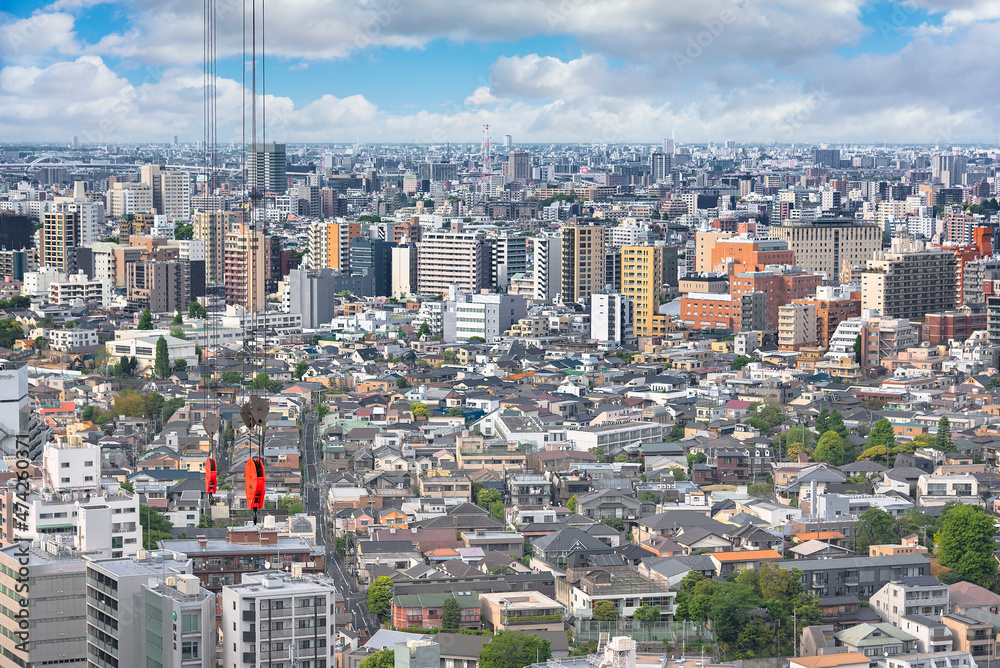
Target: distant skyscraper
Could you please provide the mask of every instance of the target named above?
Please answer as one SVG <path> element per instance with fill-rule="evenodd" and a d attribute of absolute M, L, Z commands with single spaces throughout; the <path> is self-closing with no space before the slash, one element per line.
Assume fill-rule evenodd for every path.
<path fill-rule="evenodd" d="M 174 134 L 176 135 L 173 135 L 173 143 L 174 145 L 178 145 L 178 135 Z"/>
<path fill-rule="evenodd" d="M 74 149 L 78 148 L 79 143 L 78 136 L 74 134 L 72 142 L 72 145 Z"/>
<path fill-rule="evenodd" d="M 524 182 L 530 180 L 531 176 L 531 163 L 530 154 L 526 151 L 519 149 L 515 149 L 510 152 L 508 162 L 504 165 L 505 175 L 512 180 Z"/>
<path fill-rule="evenodd" d="M 503 138 L 503 148 L 508 149 L 513 146 L 512 136 L 509 134 L 505 134 Z"/>
<path fill-rule="evenodd" d="M 286 172 L 286 144 L 269 143 L 256 148 L 256 154 L 250 165 L 250 173 L 249 180 L 255 189 L 261 193 L 268 192 L 284 194 L 288 188 Z"/>
<path fill-rule="evenodd" d="M 605 283 L 605 228 L 601 226 L 564 226 L 561 231 L 562 247 L 561 265 L 562 269 L 561 292 L 562 302 L 586 302 L 592 293 L 603 291 Z"/>
<path fill-rule="evenodd" d="M 44 213 L 42 222 L 41 243 L 39 250 L 39 264 L 43 267 L 48 267 L 64 273 L 76 273 L 76 256 L 75 249 L 80 243 L 80 212 L 65 210 Z"/>
<path fill-rule="evenodd" d="M 840 149 L 813 149 L 813 161 L 816 166 L 832 168 L 839 168 L 840 164 Z"/>

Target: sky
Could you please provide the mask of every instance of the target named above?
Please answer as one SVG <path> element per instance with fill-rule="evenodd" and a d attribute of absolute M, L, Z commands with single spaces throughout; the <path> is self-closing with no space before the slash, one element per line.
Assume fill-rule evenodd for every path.
<path fill-rule="evenodd" d="M 733 139 L 740 143 L 849 143 L 996 144 L 1000 138 L 1000 92 L 996 70 L 1000 57 L 1000 2 L 990 0 L 554 0 L 210 0 L 217 4 L 218 141 L 240 142 L 244 134 L 244 99 L 251 80 L 253 56 L 244 53 L 244 15 L 257 2 L 258 86 L 268 139 L 294 143 L 479 142 L 488 123 L 495 142 L 508 133 L 519 143 L 576 142 L 588 143 L 657 142 L 675 133 L 679 144 Z M 50 3 L 4 0 L 0 5 L 0 143 L 36 141 L 102 143 L 197 141 L 203 137 L 203 3 L 196 0 L 60 0 Z"/>

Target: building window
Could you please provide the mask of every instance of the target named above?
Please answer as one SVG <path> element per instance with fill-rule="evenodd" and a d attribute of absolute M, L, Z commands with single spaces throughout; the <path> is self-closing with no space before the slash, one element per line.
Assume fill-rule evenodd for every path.
<path fill-rule="evenodd" d="M 199 641 L 183 641 L 181 649 L 182 651 L 181 659 L 184 660 L 196 659 L 200 658 L 199 651 Z"/>

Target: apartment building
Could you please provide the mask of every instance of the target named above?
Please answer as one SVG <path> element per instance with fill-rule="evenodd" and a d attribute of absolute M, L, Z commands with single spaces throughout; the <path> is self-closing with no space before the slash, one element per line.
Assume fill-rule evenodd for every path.
<path fill-rule="evenodd" d="M 476 293 L 489 285 L 489 268 L 488 249 L 484 232 L 478 231 L 464 232 L 461 224 L 453 224 L 452 230 L 441 230 L 425 233 L 417 251 L 417 293 L 431 297 L 446 293 L 452 285 L 458 285 L 461 290 L 468 293 Z"/>
<path fill-rule="evenodd" d="M 804 346 L 814 346 L 817 342 L 817 310 L 815 305 L 808 303 L 792 303 L 783 305 L 778 308 L 778 347 L 783 350 L 797 350 Z"/>
<path fill-rule="evenodd" d="M 844 267 L 863 265 L 882 247 L 883 229 L 880 225 L 857 223 L 853 220 L 821 218 L 809 221 L 799 221 L 783 220 L 780 224 L 771 226 L 770 233 L 773 238 L 786 240 L 795 257 L 795 263 L 806 271 L 823 274 L 827 280 L 838 280 Z"/>
<path fill-rule="evenodd" d="M 948 611 L 949 592 L 948 586 L 943 584 L 934 576 L 925 576 L 905 577 L 887 583 L 870 597 L 871 608 L 884 620 L 902 629 L 902 621 L 904 617 L 919 616 L 940 622 L 941 615 Z"/>
<path fill-rule="evenodd" d="M 222 627 L 226 631 L 226 641 L 223 647 L 223 665 L 259 668 L 279 665 L 330 668 L 335 667 L 336 635 L 335 623 L 337 590 L 333 579 L 319 575 L 305 575 L 296 567 L 290 572 L 272 571 L 243 574 L 240 583 L 226 586 L 222 589 Z"/>
<path fill-rule="evenodd" d="M 622 258 L 621 293 L 633 302 L 633 327 L 635 336 L 661 336 L 666 333 L 666 316 L 659 314 L 659 301 L 663 285 L 663 260 L 664 248 L 655 246 L 624 246 L 621 250 Z"/>
<path fill-rule="evenodd" d="M 930 576 L 930 564 L 924 555 L 915 554 L 884 557 L 849 557 L 832 559 L 783 561 L 777 565 L 786 570 L 797 569 L 802 572 L 802 584 L 821 598 L 852 595 L 866 600 L 890 583 L 908 577 Z M 814 528 L 817 524 L 811 523 L 803 527 Z M 837 523 L 829 522 L 831 526 Z"/>
<path fill-rule="evenodd" d="M 564 606 L 557 601 L 536 591 L 484 593 L 479 594 L 484 625 L 495 632 L 514 630 L 529 633 L 540 631 L 562 631 L 564 627 L 563 622 Z"/>
<path fill-rule="evenodd" d="M 560 292 L 563 302 L 587 302 L 593 293 L 605 291 L 605 228 L 601 226 L 582 226 L 568 225 L 561 228 L 561 285 Z"/>
<path fill-rule="evenodd" d="M 200 211 L 195 213 L 193 220 L 193 239 L 203 241 L 205 245 L 205 277 L 206 285 L 213 286 L 224 286 L 225 248 L 226 235 L 239 219 L 237 212 L 211 211 Z"/>
<path fill-rule="evenodd" d="M 940 249 L 930 248 L 922 242 L 895 237 L 888 251 L 879 250 L 867 264 L 862 276 L 862 305 L 864 309 L 877 310 L 883 317 L 894 318 L 922 319 L 927 313 L 952 311 L 956 304 L 956 254 Z"/>

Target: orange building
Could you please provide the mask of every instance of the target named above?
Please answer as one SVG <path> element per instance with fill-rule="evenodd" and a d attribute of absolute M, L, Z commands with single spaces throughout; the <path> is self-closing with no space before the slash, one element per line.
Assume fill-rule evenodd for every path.
<path fill-rule="evenodd" d="M 725 263 L 731 274 L 741 271 L 762 271 L 769 265 L 794 265 L 795 261 L 794 251 L 790 249 L 787 241 L 779 239 L 758 239 L 748 235 L 716 240 L 712 249 L 711 264 L 713 268 Z"/>
<path fill-rule="evenodd" d="M 964 269 L 966 264 L 980 259 L 992 256 L 992 240 L 993 228 L 978 227 L 974 229 L 974 245 L 955 245 L 947 243 L 933 247 L 953 252 L 956 257 L 956 306 L 961 306 L 964 302 Z"/>

